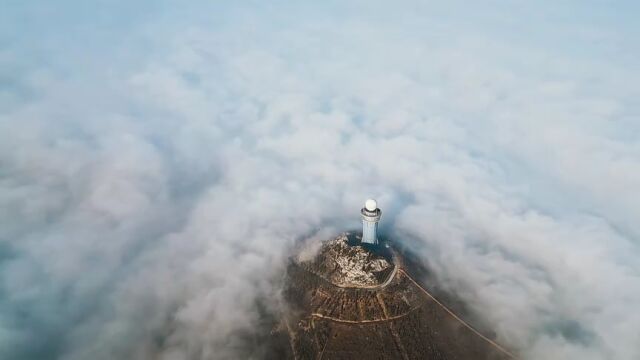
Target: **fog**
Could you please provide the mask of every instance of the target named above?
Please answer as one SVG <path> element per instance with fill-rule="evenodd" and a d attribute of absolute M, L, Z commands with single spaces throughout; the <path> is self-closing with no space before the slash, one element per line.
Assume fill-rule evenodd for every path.
<path fill-rule="evenodd" d="M 380 229 L 427 261 L 446 289 L 457 294 L 496 331 L 497 341 L 528 359 L 640 359 L 640 261 L 640 123 L 637 7 L 634 3 L 576 2 L 488 2 L 481 6 L 464 2 L 402 1 L 392 6 L 375 0 L 297 4 L 249 1 L 236 5 L 199 1 L 180 4 L 171 1 L 78 3 L 9 1 L 0 12 L 0 359 L 229 359 L 262 356 L 252 341 L 261 328 L 262 313 L 276 307 L 280 275 L 295 242 L 311 237 L 316 241 L 359 226 L 359 209 L 366 198 L 375 197 L 383 212 Z"/>

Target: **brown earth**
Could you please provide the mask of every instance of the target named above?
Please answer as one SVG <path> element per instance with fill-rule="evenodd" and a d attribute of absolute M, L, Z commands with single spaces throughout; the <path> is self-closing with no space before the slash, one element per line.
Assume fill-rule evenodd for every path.
<path fill-rule="evenodd" d="M 344 259 L 332 260 L 332 256 L 354 256 L 354 252 L 369 251 L 357 245 L 346 255 L 344 249 L 336 251 L 336 246 L 344 246 L 334 239 L 324 245 L 319 254 L 311 261 L 301 262 L 291 261 L 287 271 L 287 286 L 283 295 L 291 310 L 282 321 L 281 331 L 275 334 L 281 338 L 288 337 L 290 347 L 281 354 L 290 359 L 492 359 L 511 359 L 512 355 L 495 342 L 473 328 L 447 308 L 411 276 L 401 256 L 390 249 L 387 254 L 366 256 L 367 261 L 381 261 L 380 257 L 386 257 L 390 266 L 375 273 L 376 284 L 346 286 L 342 281 L 335 282 L 338 263 L 348 263 L 350 269 L 355 266 Z M 369 265 L 356 264 L 364 269 Z M 380 275 L 386 275 L 388 279 L 383 279 Z M 359 259 L 366 257 L 360 253 Z"/>

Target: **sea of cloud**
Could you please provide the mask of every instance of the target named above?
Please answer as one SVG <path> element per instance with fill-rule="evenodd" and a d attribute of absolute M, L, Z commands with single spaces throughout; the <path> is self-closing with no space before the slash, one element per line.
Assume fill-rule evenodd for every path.
<path fill-rule="evenodd" d="M 612 9 L 595 1 L 591 10 L 571 1 L 554 6 L 490 2 L 487 6 L 406 1 L 392 7 L 376 1 L 293 5 L 284 1 L 237 4 L 150 2 L 98 2 L 92 5 L 63 1 L 59 3 L 9 2 L 0 26 L 0 359 L 228 359 L 261 356 L 260 350 L 250 348 L 264 311 L 276 302 L 277 282 L 292 246 L 303 237 L 321 238 L 357 226 L 363 200 L 373 195 L 383 209 L 382 230 L 408 246 L 429 263 L 446 288 L 460 295 L 497 332 L 497 340 L 529 359 L 639 359 L 640 332 L 640 105 L 637 29 L 626 17 L 630 8 Z"/>

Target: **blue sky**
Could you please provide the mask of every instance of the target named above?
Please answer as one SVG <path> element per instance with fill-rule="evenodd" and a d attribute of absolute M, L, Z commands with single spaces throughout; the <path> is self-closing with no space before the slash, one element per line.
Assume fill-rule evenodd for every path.
<path fill-rule="evenodd" d="M 382 230 L 411 247 L 434 269 L 444 287 L 462 297 L 476 315 L 495 329 L 499 341 L 528 359 L 638 359 L 640 279 L 637 185 L 640 181 L 639 30 L 636 2 L 574 1 L 547 2 L 491 1 L 482 3 L 401 1 L 392 6 L 384 2 L 358 1 L 241 3 L 152 1 L 42 2 L 7 1 L 0 16 L 0 356 L 16 359 L 100 359 L 123 358 L 157 359 L 230 358 L 260 356 L 241 342 L 259 320 L 254 301 L 275 296 L 275 281 L 296 240 L 320 231 L 314 239 L 357 226 L 362 200 L 374 195 L 383 209 Z"/>

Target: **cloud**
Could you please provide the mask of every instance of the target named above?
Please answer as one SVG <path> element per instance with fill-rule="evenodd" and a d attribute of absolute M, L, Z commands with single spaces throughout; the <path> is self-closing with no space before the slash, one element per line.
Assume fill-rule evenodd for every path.
<path fill-rule="evenodd" d="M 1 50 L 0 133 L 0 358 L 110 359 L 114 358 L 171 359 L 260 357 L 259 350 L 245 346 L 259 335 L 262 307 L 273 307 L 279 273 L 292 246 L 301 238 L 357 227 L 360 202 L 375 195 L 384 210 L 383 230 L 414 249 L 436 271 L 444 286 L 460 295 L 495 328 L 499 341 L 519 349 L 524 358 L 635 359 L 640 320 L 634 305 L 640 301 L 638 247 L 640 207 L 632 194 L 640 178 L 640 152 L 637 97 L 638 68 L 627 56 L 610 57 L 622 50 L 638 55 L 632 40 L 635 29 L 608 8 L 596 19 L 602 30 L 590 30 L 591 13 L 574 5 L 555 12 L 540 5 L 522 11 L 497 3 L 494 9 L 467 9 L 467 5 L 413 4 L 400 8 L 354 2 L 348 4 L 231 6 L 196 4 L 179 9 L 166 2 L 146 9 L 120 4 L 60 13 L 47 5 L 13 5 L 4 29 L 10 42 Z M 28 31 L 19 19 L 39 20 L 42 32 Z M 513 21 L 526 18 L 524 11 L 535 19 L 518 26 Z"/>

